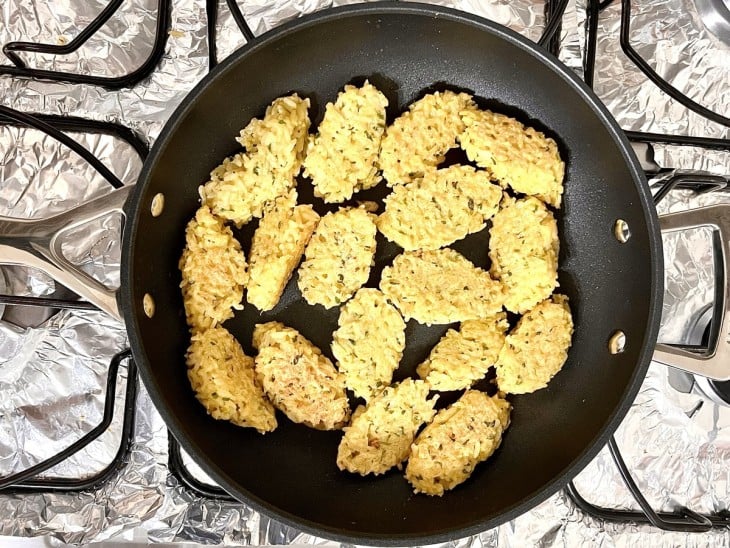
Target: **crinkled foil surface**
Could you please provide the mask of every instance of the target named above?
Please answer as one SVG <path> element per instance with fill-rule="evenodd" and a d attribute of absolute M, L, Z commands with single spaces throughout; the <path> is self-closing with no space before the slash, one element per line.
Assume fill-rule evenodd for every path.
<path fill-rule="evenodd" d="M 69 543 L 125 539 L 234 545 L 332 544 L 284 526 L 240 504 L 202 498 L 188 491 L 168 472 L 168 433 L 142 386 L 137 399 L 134 437 L 126 464 L 100 490 L 75 494 L 0 494 L 0 535 L 47 536 Z M 109 360 L 127 344 L 123 326 L 94 311 L 64 311 L 50 318 L 39 316 L 17 326 L 17 308 L 9 308 L 0 324 L 0 476 L 4 476 L 44 460 L 94 427 L 102 418 Z M 653 364 L 635 403 L 616 436 L 640 487 L 655 506 L 668 510 L 678 503 L 705 512 L 726 509 L 730 493 L 730 413 L 693 393 L 681 393 L 670 388 L 666 368 Z M 205 0 L 174 0 L 165 56 L 151 76 L 134 88 L 111 92 L 91 86 L 48 83 L 0 77 L 0 103 L 30 112 L 73 115 L 122 123 L 152 142 L 185 93 L 207 72 Z M 0 127 L 0 214 L 28 218 L 44 217 L 107 191 L 110 187 L 80 158 L 34 130 Z M 632 39 L 635 47 L 707 105 L 727 114 L 730 101 L 729 85 L 712 75 L 729 73 L 727 48 L 699 27 L 690 0 L 635 0 Z M 499 528 L 449 543 L 453 546 L 730 546 L 727 531 L 699 534 L 667 533 L 648 526 L 608 524 L 583 515 L 562 491 L 530 512 Z M 619 5 L 606 9 L 599 24 L 596 90 L 625 128 L 728 138 L 728 130 L 689 113 L 644 82 L 619 51 L 618 38 Z M 71 57 L 22 54 L 30 66 L 117 76 L 139 66 L 152 48 L 157 0 L 129 0 L 99 33 Z M 712 250 L 707 230 L 696 230 L 665 239 L 667 289 L 661 338 L 666 342 L 686 342 L 686 329 L 712 298 Z M 69 42 L 107 3 L 100 0 L 58 0 L 52 3 L 6 0 L 0 7 L 0 44 L 14 39 L 54 43 Z M 64 248 L 70 259 L 109 286 L 118 283 L 119 244 L 105 229 L 116 224 L 113 220 L 82 228 Z M 120 444 L 126 368 L 122 366 L 117 384 L 114 419 L 106 434 L 76 456 L 46 472 L 44 476 L 67 477 L 95 475 L 110 463 Z M 498 20 L 536 41 L 544 23 L 542 0 L 438 0 L 433 2 Z M 576 479 L 577 488 L 590 501 L 608 506 L 635 507 L 605 450 Z M 257 36 L 284 21 L 316 10 L 352 2 L 341 0 L 243 0 L 239 4 Z M 110 136 L 72 134 L 103 160 L 125 184 L 134 183 L 142 163 L 128 145 Z M 585 45 L 583 0 L 570 2 L 563 22 L 561 59 L 580 74 Z M 2 266 L 0 284 L 13 294 L 63 296 L 65 290 L 37 270 Z M 665 147 L 654 152 L 660 166 L 728 173 L 728 154 L 702 154 L 696 150 Z M 218 57 L 223 58 L 244 43 L 231 17 L 220 0 Z M 676 210 L 725 199 L 712 194 L 697 198 L 682 192 L 671 194 L 662 210 Z M 193 475 L 205 481 L 205 474 L 185 458 Z"/>

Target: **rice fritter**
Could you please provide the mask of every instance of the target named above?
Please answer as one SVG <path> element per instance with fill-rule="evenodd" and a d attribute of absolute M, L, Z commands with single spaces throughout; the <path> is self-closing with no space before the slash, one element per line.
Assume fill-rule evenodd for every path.
<path fill-rule="evenodd" d="M 471 96 L 465 93 L 456 93 L 448 90 L 429 94 L 411 104 L 408 110 L 399 117 L 387 128 L 381 145 L 380 164 L 388 187 L 410 182 L 435 169 L 444 159 L 447 151 L 457 145 L 457 138 L 466 128 L 461 116 L 462 111 L 476 108 Z"/>
<path fill-rule="evenodd" d="M 270 310 L 276 306 L 288 281 L 299 262 L 306 246 L 319 220 L 319 216 L 309 204 L 296 205 L 297 194 L 294 189 L 287 194 L 277 198 L 267 209 L 253 236 L 249 258 L 249 280 L 247 290 L 247 301 L 262 311 Z"/>
<path fill-rule="evenodd" d="M 356 396 L 369 399 L 390 385 L 394 371 L 398 368 L 405 344 L 405 323 L 397 309 L 391 305 L 379 290 L 371 288 L 362 288 L 341 308 L 338 323 L 338 328 L 333 334 L 332 351 L 337 361 L 338 370 L 344 375 L 346 385 Z"/>
<path fill-rule="evenodd" d="M 508 185 L 517 192 L 537 197 L 555 208 L 559 208 L 562 200 L 565 163 L 561 160 L 556 141 L 508 116 L 486 110 L 468 109 L 461 113 L 466 128 L 459 138 L 461 145 L 470 160 L 476 162 L 478 166 L 488 170 L 504 187 Z"/>
<path fill-rule="evenodd" d="M 407 251 L 396 257 L 391 265 L 383 270 L 380 282 L 380 289 L 391 302 L 398 308 L 405 319 L 413 318 L 424 325 L 444 324 L 493 316 L 500 312 L 504 301 L 503 291 L 500 283 L 490 277 L 489 273 L 475 266 L 458 252 L 449 248 L 429 251 Z"/>
<path fill-rule="evenodd" d="M 490 230 L 489 253 L 492 264 L 490 271 L 493 276 L 501 281 L 505 290 L 505 307 L 512 312 L 523 313 L 531 309 L 538 303 L 550 296 L 559 283 L 557 277 L 559 244 L 557 224 L 553 214 L 541 201 L 533 197 L 515 200 L 505 196 L 500 211 L 494 216 Z"/>
<path fill-rule="evenodd" d="M 264 391 L 275 407 L 284 412 L 290 420 L 321 430 L 330 430 L 339 429 L 347 423 L 350 417 L 350 408 L 345 389 L 344 376 L 337 371 L 329 359 L 314 345 L 297 331 L 279 322 L 269 322 L 256 325 L 253 334 L 253 345 L 258 351 L 254 364 L 256 376 Z"/>
<path fill-rule="evenodd" d="M 500 390 L 507 393 L 518 394 L 530 393 L 547 386 L 548 382 L 557 374 L 565 363 L 573 332 L 573 323 L 567 297 L 563 295 L 554 295 L 549 299 L 543 301 L 521 318 L 514 329 L 508 335 L 496 361 L 497 382 Z"/>
<path fill-rule="evenodd" d="M 402 382 L 387 388 L 365 406 L 361 406 L 355 411 L 351 424 L 344 428 L 344 434 L 338 447 L 337 464 L 340 469 L 363 475 L 372 474 L 381 475 L 394 466 L 400 465 L 408 456 L 411 445 L 420 426 L 432 419 L 435 413 L 433 407 L 438 396 L 427 400 L 429 388 L 425 381 L 407 379 Z"/>
<path fill-rule="evenodd" d="M 213 213 L 241 227 L 255 217 L 261 217 L 267 204 L 292 189 L 303 159 L 310 121 L 308 114 L 309 100 L 293 95 L 275 99 L 267 109 L 263 119 L 253 119 L 241 132 L 237 140 L 247 151 L 225 159 L 223 163 L 212 171 L 209 182 L 200 188 L 201 199 L 211 208 Z"/>
<path fill-rule="evenodd" d="M 182 276 L 181 286 L 187 322 L 192 331 L 201 331 L 215 326 L 233 316 L 233 309 L 240 309 L 245 285 L 248 281 L 247 263 L 240 244 L 233 236 L 231 229 L 223 224 L 222 220 L 214 216 L 208 207 L 202 205 L 197 211 L 194 218 L 188 222 L 185 233 L 186 245 L 179 261 L 179 266 Z"/>
<path fill-rule="evenodd" d="M 505 314 L 501 312 L 489 319 L 470 320 L 462 322 L 459 330 L 449 329 L 432 350 L 426 360 L 418 366 L 417 372 L 420 377 L 428 382 L 433 390 L 448 391 L 467 388 L 485 376 L 488 370 L 495 362 L 505 340 L 505 334 L 509 326 Z"/>
<path fill-rule="evenodd" d="M 468 390 L 454 404 L 439 411 L 431 423 L 424 428 L 411 447 L 411 452 L 406 469 L 405 476 L 417 493 L 440 496 L 468 479 L 478 464 L 488 459 L 501 444 L 502 436 L 510 421 L 510 403 L 499 395 L 490 397 L 480 391 Z"/>
<path fill-rule="evenodd" d="M 368 279 L 376 248 L 376 234 L 375 215 L 367 211 L 366 206 L 341 208 L 335 212 L 330 212 L 322 217 L 305 250 L 305 258 L 298 271 L 298 286 L 305 300 L 310 304 L 322 304 L 326 309 L 338 305 L 348 300 Z"/>
<path fill-rule="evenodd" d="M 212 417 L 219 420 L 227 420 L 239 426 L 256 428 L 260 433 L 272 432 L 277 426 L 274 407 L 265 397 L 262 389 L 255 378 L 254 369 L 254 360 L 245 354 L 237 340 L 223 327 L 214 327 L 205 331 L 194 333 L 186 355 L 187 372 L 188 378 L 198 400 Z"/>
<path fill-rule="evenodd" d="M 385 210 L 377 220 L 378 228 L 386 237 L 406 250 L 424 249 L 428 250 L 437 249 L 461 239 L 484 228 L 487 220 L 497 212 L 502 192 L 499 186 L 491 184 L 489 174 L 482 170 L 476 170 L 470 166 L 453 165 L 447 168 L 428 172 L 420 179 L 395 187 L 392 193 L 385 198 Z"/>
<path fill-rule="evenodd" d="M 312 179 L 315 196 L 323 198 L 326 203 L 341 202 L 352 197 L 353 193 L 359 190 L 371 188 L 378 184 L 382 178 L 379 172 L 379 156 L 381 142 L 385 129 L 387 99 L 378 89 L 366 81 L 362 87 L 348 85 L 339 93 L 336 102 L 327 104 L 323 119 L 318 128 L 318 134 L 311 136 L 304 164 L 304 175 Z"/>

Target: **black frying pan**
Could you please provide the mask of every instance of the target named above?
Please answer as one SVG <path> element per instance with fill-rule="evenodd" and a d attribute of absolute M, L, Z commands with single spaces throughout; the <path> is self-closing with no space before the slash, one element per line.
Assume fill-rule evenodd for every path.
<path fill-rule="evenodd" d="M 156 143 L 127 207 L 120 302 L 135 356 L 147 389 L 174 435 L 204 470 L 236 497 L 272 517 L 315 534 L 355 543 L 396 544 L 439 542 L 483 531 L 521 514 L 558 490 L 593 458 L 621 421 L 639 389 L 655 344 L 660 316 L 663 272 L 659 228 L 644 178 L 621 130 L 593 94 L 557 60 L 513 32 L 482 19 L 434 6 L 379 3 L 326 11 L 277 28 L 231 56 L 198 84 L 174 113 Z M 513 398 L 512 423 L 498 452 L 478 468 L 471 479 L 441 499 L 415 495 L 397 470 L 378 478 L 363 478 L 338 471 L 334 460 L 341 433 L 313 431 L 279 416 L 280 428 L 266 436 L 209 418 L 195 399 L 185 374 L 184 355 L 189 339 L 182 303 L 177 263 L 184 244 L 184 227 L 199 205 L 197 189 L 214 166 L 237 149 L 232 137 L 275 98 L 295 91 L 311 98 L 314 127 L 320 121 L 324 106 L 348 82 L 360 83 L 368 77 L 390 100 L 389 120 L 428 90 L 450 88 L 474 93 L 484 106 L 509 114 L 557 139 L 566 165 L 564 208 L 557 214 L 561 239 L 560 290 L 569 296 L 575 322 L 573 345 L 563 371 L 542 391 Z M 225 324 L 251 354 L 251 332 L 255 323 L 276 318 L 297 329 L 327 353 L 339 311 L 305 305 L 293 279 L 276 310 L 261 315 L 250 305 Z M 447 327 L 424 328 L 411 321 L 408 326 L 406 351 L 398 378 L 411 374 Z M 488 266 L 485 231 L 453 246 L 478 264 Z M 370 285 L 376 285 L 380 269 L 391 261 L 399 248 L 380 239 Z M 611 355 L 608 341 L 619 328 L 626 336 L 625 352 Z M 628 222 L 632 238 L 621 244 L 613 233 L 618 218 Z M 154 196 L 164 194 L 164 209 L 158 217 L 151 213 Z M 383 186 L 356 197 L 383 198 Z M 151 318 L 144 311 L 145 294 L 156 306 Z M 238 233 L 246 248 L 252 227 Z M 304 199 L 312 195 L 305 181 L 299 187 Z"/>

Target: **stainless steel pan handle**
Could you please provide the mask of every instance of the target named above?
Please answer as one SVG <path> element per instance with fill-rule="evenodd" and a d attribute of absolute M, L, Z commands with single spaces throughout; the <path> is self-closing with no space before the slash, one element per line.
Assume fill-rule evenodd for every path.
<path fill-rule="evenodd" d="M 92 200 L 70 210 L 48 218 L 34 220 L 24 220 L 0 216 L 0 263 L 30 266 L 42 270 L 58 282 L 75 292 L 115 318 L 121 320 L 117 297 L 118 290 L 109 289 L 66 259 L 62 253 L 61 246 L 64 236 L 77 227 L 99 218 L 105 217 L 117 211 L 123 213 L 123 206 L 134 186 L 129 185 L 115 190 L 108 194 Z"/>
<path fill-rule="evenodd" d="M 728 270 L 728 259 L 730 255 L 730 204 L 719 204 L 660 216 L 660 224 L 662 232 L 672 232 L 701 227 L 709 227 L 713 229 L 713 236 L 716 277 L 715 300 L 715 317 L 712 321 L 719 323 L 719 331 L 715 330 L 716 336 L 711 336 L 707 354 L 701 354 L 663 344 L 658 344 L 652 357 L 657 362 L 715 380 L 730 380 L 730 320 L 728 296 L 730 292 L 730 276 Z"/>

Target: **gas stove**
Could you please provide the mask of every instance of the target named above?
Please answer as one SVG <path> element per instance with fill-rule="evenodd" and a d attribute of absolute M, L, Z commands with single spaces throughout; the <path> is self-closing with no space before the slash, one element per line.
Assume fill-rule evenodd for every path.
<path fill-rule="evenodd" d="M 200 470 L 170 436 L 137 377 L 123 327 L 37 269 L 5 265 L 0 253 L 0 535 L 19 537 L 49 536 L 67 543 L 122 540 L 254 545 L 329 543 L 280 524 L 235 501 Z M 31 2 L 8 0 L 0 10 L 0 84 L 0 216 L 39 218 L 60 212 L 136 180 L 149 147 L 186 92 L 218 62 L 246 42 L 287 20 L 321 9 L 356 2 L 341 0 L 136 0 Z M 432 0 L 503 23 L 549 49 L 593 87 L 627 133 L 648 177 L 660 214 L 730 201 L 725 189 L 730 181 L 730 8 L 729 0 Z M 496 546 L 607 544 L 670 546 L 729 545 L 730 419 L 728 385 L 653 363 L 635 404 L 610 444 L 566 489 L 514 521 L 471 538 L 454 539 L 454 544 Z M 665 235 L 666 291 L 660 341 L 702 354 L 712 344 L 721 311 L 715 302 L 718 252 L 709 227 Z M 112 218 L 82 226 L 63 243 L 66 257 L 109 288 L 118 284 L 120 218 Z"/>

